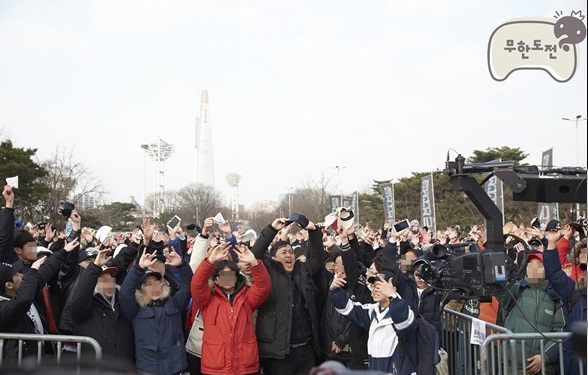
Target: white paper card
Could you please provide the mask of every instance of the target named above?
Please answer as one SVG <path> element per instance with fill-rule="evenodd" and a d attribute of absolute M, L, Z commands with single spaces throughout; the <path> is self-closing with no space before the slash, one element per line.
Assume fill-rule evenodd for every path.
<path fill-rule="evenodd" d="M 6 178 L 7 185 L 8 185 L 13 188 L 18 188 L 18 176 L 14 176 L 16 177 L 10 177 Z"/>
<path fill-rule="evenodd" d="M 481 345 L 484 340 L 485 340 L 486 336 L 486 322 L 482 320 L 476 318 L 472 318 L 470 343 L 476 345 Z"/>
<path fill-rule="evenodd" d="M 214 222 L 217 224 L 221 224 L 225 223 L 225 220 L 220 212 L 214 217 Z"/>

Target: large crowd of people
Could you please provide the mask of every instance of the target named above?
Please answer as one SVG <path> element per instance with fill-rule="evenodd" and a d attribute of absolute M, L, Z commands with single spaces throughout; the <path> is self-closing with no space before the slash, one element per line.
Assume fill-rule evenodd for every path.
<path fill-rule="evenodd" d="M 513 332 L 569 332 L 574 322 L 586 322 L 586 220 L 565 224 L 552 220 L 542 226 L 505 224 L 507 272 L 513 276 L 504 292 L 483 303 L 476 299 L 450 300 L 438 291 L 429 271 L 434 266 L 427 252 L 437 245 L 466 253 L 487 251 L 484 225 L 472 225 L 469 233 L 461 233 L 459 226 L 433 232 L 413 219 L 408 228 L 396 232 L 391 221 L 384 221 L 379 229 L 337 217 L 329 222 L 313 222 L 300 213 L 275 220 L 257 234 L 243 226 L 234 231 L 230 222 L 206 218 L 199 231 L 183 230 L 181 223 L 160 229 L 148 219 L 128 232 L 113 232 L 111 227 L 87 228 L 76 209 L 67 212 L 72 224 L 70 233 L 56 231 L 50 222 L 19 229 L 15 225 L 14 205 L 15 193 L 7 184 L 2 193 L 5 205 L 0 214 L 0 333 L 77 335 L 91 337 L 99 343 L 105 360 L 125 363 L 137 374 L 264 374 L 268 375 L 309 374 L 421 374 L 425 362 L 433 370 L 438 363 L 438 355 L 423 356 L 424 344 L 417 341 L 429 323 L 436 352 L 443 333 L 442 314 L 445 307 L 503 326 Z M 56 345 L 25 340 L 21 347 L 16 340 L 5 340 L 1 355 L 1 369 L 16 369 L 21 357 L 76 357 L 76 344 L 66 344 L 58 350 Z M 527 340 L 517 349 L 525 353 L 526 362 L 517 365 L 528 373 L 558 374 L 561 353 L 554 341 Z M 579 374 L 578 359 L 568 341 L 563 348 L 565 374 Z M 84 343 L 81 356 L 95 354 Z"/>

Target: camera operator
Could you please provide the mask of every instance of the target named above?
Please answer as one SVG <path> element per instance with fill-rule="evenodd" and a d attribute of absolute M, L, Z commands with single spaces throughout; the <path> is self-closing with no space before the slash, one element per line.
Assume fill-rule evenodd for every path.
<path fill-rule="evenodd" d="M 526 333 L 543 332 L 562 332 L 564 325 L 564 310 L 561 300 L 546 278 L 543 255 L 539 253 L 532 253 L 527 256 L 526 278 L 515 283 L 508 287 L 508 291 L 499 296 L 500 306 L 499 314 L 504 317 L 504 327 L 514 332 Z M 526 372 L 537 373 L 544 367 L 545 373 L 549 375 L 557 373 L 557 363 L 559 355 L 558 347 L 554 341 L 550 340 L 545 342 L 545 347 L 543 351 L 539 340 L 525 340 L 524 345 L 524 352 L 527 357 L 525 362 L 519 365 L 518 371 L 522 371 L 521 365 L 526 367 Z M 517 344 L 517 358 L 522 358 L 522 344 Z"/>

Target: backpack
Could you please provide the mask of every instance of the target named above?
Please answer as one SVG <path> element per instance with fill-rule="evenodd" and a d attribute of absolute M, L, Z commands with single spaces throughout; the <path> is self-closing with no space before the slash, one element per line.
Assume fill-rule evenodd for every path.
<path fill-rule="evenodd" d="M 404 338 L 400 335 L 397 335 L 399 340 L 399 347 L 409 358 L 411 362 L 416 368 L 417 374 L 435 374 L 435 370 L 436 364 L 440 362 L 439 353 L 439 340 L 435 327 L 430 323 L 420 314 L 414 316 L 417 323 L 416 333 L 416 345 L 419 351 L 418 354 L 407 350 L 408 344 Z M 394 324 L 391 325 L 398 334 L 398 332 Z"/>

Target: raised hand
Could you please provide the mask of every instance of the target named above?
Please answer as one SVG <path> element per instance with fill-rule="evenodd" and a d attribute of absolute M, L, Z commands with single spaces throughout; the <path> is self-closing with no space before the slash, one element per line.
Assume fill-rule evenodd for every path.
<path fill-rule="evenodd" d="M 81 217 L 77 211 L 73 209 L 70 215 L 70 219 L 72 220 L 72 229 L 73 231 L 77 231 L 81 229 Z"/>
<path fill-rule="evenodd" d="M 225 221 L 224 223 L 218 225 L 219 228 L 222 233 L 227 237 L 231 236 L 232 232 L 230 223 L 229 221 Z"/>
<path fill-rule="evenodd" d="M 214 264 L 215 263 L 221 260 L 228 259 L 229 259 L 229 248 L 231 247 L 231 243 L 222 243 L 222 244 L 215 246 L 210 253 L 208 257 L 209 262 Z"/>
<path fill-rule="evenodd" d="M 172 250 L 169 253 L 165 255 L 166 261 L 165 260 L 165 265 L 173 266 L 178 267 L 182 265 L 183 261 L 182 259 L 172 246 Z"/>
<path fill-rule="evenodd" d="M 97 255 L 93 263 L 99 267 L 101 267 L 105 264 L 111 259 L 112 259 L 111 252 L 108 248 L 104 250 L 99 250 Z"/>
<path fill-rule="evenodd" d="M 144 244 L 147 245 L 150 241 L 152 239 L 153 235 L 154 232 L 157 227 L 157 225 L 151 225 L 150 220 L 151 219 L 147 218 L 146 219 L 145 218 L 141 227 L 143 232 L 144 238 Z"/>
<path fill-rule="evenodd" d="M 278 231 L 282 229 L 286 226 L 286 219 L 284 218 L 278 218 L 274 220 L 271 225 L 274 229 L 278 230 Z"/>
<path fill-rule="evenodd" d="M 47 258 L 47 256 L 42 256 L 42 257 L 36 260 L 31 266 L 32 270 L 33 269 L 39 270 L 40 266 L 44 263 Z"/>
<path fill-rule="evenodd" d="M 329 289 L 332 291 L 338 288 L 339 288 L 343 287 L 346 283 L 346 280 L 342 277 L 343 273 L 338 273 L 337 275 L 336 273 L 330 285 Z"/>
<path fill-rule="evenodd" d="M 14 202 L 14 194 L 11 186 L 7 185 L 6 184 L 4 188 L 2 194 L 6 202 L 6 203 L 5 207 L 9 208 L 13 208 Z"/>
<path fill-rule="evenodd" d="M 258 264 L 258 260 L 255 257 L 255 256 L 248 247 L 244 246 L 234 249 L 238 256 L 239 260 L 240 261 L 244 263 L 248 264 L 251 266 Z"/>
<path fill-rule="evenodd" d="M 204 224 L 201 231 L 202 235 L 207 235 L 212 227 L 214 223 L 214 218 L 212 217 L 210 217 L 205 219 Z"/>
<path fill-rule="evenodd" d="M 48 223 L 45 228 L 45 240 L 49 243 L 51 242 L 56 235 L 57 234 L 57 230 L 53 228 L 53 226 L 49 223 Z"/>
<path fill-rule="evenodd" d="M 72 240 L 73 241 L 67 243 L 64 248 L 67 253 L 71 252 L 79 246 L 79 238 L 76 238 Z"/>
<path fill-rule="evenodd" d="M 392 277 L 387 281 L 384 280 L 381 275 L 377 275 L 379 280 L 374 283 L 374 290 L 379 292 L 387 297 L 396 295 L 396 288 L 393 284 Z"/>
<path fill-rule="evenodd" d="M 140 268 L 144 270 L 147 269 L 154 264 L 157 260 L 155 257 L 157 255 L 154 253 L 147 253 L 147 252 L 146 248 L 145 248 L 139 260 L 138 264 Z"/>

